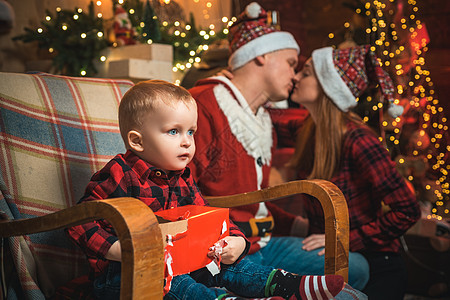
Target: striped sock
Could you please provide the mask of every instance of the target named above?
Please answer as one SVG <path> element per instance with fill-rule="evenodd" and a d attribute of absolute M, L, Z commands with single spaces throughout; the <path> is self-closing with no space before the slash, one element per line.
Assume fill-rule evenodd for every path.
<path fill-rule="evenodd" d="M 344 288 L 344 281 L 341 275 L 330 275 L 320 276 L 308 275 L 302 276 L 288 272 L 278 269 L 280 270 L 274 270 L 270 275 L 266 284 L 265 295 L 268 296 L 280 296 L 285 299 L 294 300 L 319 300 L 332 299 Z"/>
<path fill-rule="evenodd" d="M 281 297 L 277 297 L 259 298 L 246 298 L 238 296 L 227 294 L 223 294 L 225 295 L 221 295 L 216 299 L 219 300 L 283 300 L 285 299 Z"/>
<path fill-rule="evenodd" d="M 315 276 L 313 275 L 306 275 L 302 277 L 299 289 L 300 299 L 309 300 L 321 300 L 332 299 L 343 289 L 344 285 L 344 281 L 342 276 L 336 275 Z M 299 299 L 295 294 L 289 300 Z"/>

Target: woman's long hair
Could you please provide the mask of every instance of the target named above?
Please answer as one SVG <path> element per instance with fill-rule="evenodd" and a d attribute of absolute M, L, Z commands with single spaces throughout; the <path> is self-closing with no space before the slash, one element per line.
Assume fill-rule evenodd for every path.
<path fill-rule="evenodd" d="M 312 117 L 309 117 L 298 133 L 295 152 L 288 164 L 288 166 L 296 169 L 307 175 L 307 179 L 321 179 L 330 180 L 338 169 L 340 165 L 342 145 L 344 136 L 346 132 L 346 123 L 350 121 L 362 124 L 361 119 L 355 114 L 351 112 L 342 112 L 323 92 L 318 101 L 316 114 L 317 120 L 317 124 L 313 121 Z"/>

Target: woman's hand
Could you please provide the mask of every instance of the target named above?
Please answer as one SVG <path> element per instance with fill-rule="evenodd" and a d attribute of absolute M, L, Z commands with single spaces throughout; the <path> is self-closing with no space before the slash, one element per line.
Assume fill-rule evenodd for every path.
<path fill-rule="evenodd" d="M 225 241 L 225 245 L 222 250 L 221 256 L 222 260 L 222 263 L 227 264 L 232 264 L 238 259 L 245 249 L 246 245 L 245 239 L 243 237 L 235 236 L 229 236 L 221 239 Z M 215 252 L 211 250 L 208 254 L 209 257 L 214 257 Z"/>
<path fill-rule="evenodd" d="M 304 244 L 302 248 L 303 249 L 307 251 L 311 251 L 320 248 L 324 248 L 325 246 L 325 234 L 312 234 L 303 240 L 303 244 Z M 324 255 L 325 253 L 325 249 L 323 249 L 317 253 L 319 254 L 317 255 Z"/>

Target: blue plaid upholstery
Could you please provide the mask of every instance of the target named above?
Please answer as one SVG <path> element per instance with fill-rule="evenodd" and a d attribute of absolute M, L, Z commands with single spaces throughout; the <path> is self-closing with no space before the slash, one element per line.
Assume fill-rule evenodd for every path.
<path fill-rule="evenodd" d="M 125 92 L 134 84 L 130 81 L 89 78 L 78 78 L 53 75 L 42 73 L 30 74 L 0 73 L 0 146 L 1 150 L 0 165 L 0 189 L 1 193 L 0 208 L 3 217 L 11 219 L 29 218 L 48 214 L 73 205 L 79 200 L 92 174 L 99 169 L 117 153 L 124 153 L 125 149 L 118 129 L 117 112 L 120 100 Z M 9 298 L 21 298 L 21 295 L 34 299 L 52 296 L 57 288 L 74 278 L 87 273 L 87 262 L 85 256 L 66 236 L 61 229 L 22 237 L 9 238 L 9 245 L 21 287 L 20 291 L 10 288 Z"/>

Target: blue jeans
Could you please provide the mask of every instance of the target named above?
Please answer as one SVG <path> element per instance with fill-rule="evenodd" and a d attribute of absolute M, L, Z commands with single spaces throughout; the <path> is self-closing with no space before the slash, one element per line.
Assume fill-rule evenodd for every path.
<path fill-rule="evenodd" d="M 318 249 L 311 251 L 306 251 L 302 249 L 302 245 L 303 238 L 293 237 L 272 237 L 268 244 L 259 251 L 244 258 L 258 264 L 269 266 L 276 268 L 280 268 L 290 272 L 302 275 L 324 275 L 324 257 L 316 254 L 322 249 Z M 349 284 L 354 288 L 361 291 L 366 285 L 369 279 L 369 264 L 362 254 L 354 252 L 349 252 Z"/>
<path fill-rule="evenodd" d="M 219 295 L 224 294 L 228 291 L 241 296 L 248 297 L 264 297 L 265 288 L 268 277 L 273 270 L 272 267 L 255 264 L 248 260 L 241 260 L 238 264 L 232 265 L 221 265 L 221 270 L 219 274 L 213 276 L 204 268 L 200 270 L 193 272 L 189 275 L 183 275 L 175 276 L 172 281 L 170 291 L 164 298 L 165 300 L 198 299 L 216 299 Z"/>
<path fill-rule="evenodd" d="M 120 299 L 120 294 L 121 272 L 121 263 L 114 261 L 110 261 L 108 267 L 104 273 L 95 279 L 93 283 L 94 287 L 94 294 L 97 299 L 111 300 Z"/>
<path fill-rule="evenodd" d="M 267 266 L 263 266 L 255 264 L 247 260 L 241 260 L 237 265 L 221 265 L 221 272 L 213 277 L 206 268 L 201 269 L 190 274 L 175 276 L 172 280 L 170 291 L 163 299 L 174 299 L 178 300 L 183 299 L 216 299 L 219 295 L 224 294 L 228 291 L 246 297 L 264 297 L 264 293 L 267 280 L 274 268 Z M 120 263 L 111 261 L 105 273 L 94 280 L 94 293 L 97 299 L 105 299 L 112 300 L 120 298 L 120 283 L 121 273 Z"/>
<path fill-rule="evenodd" d="M 219 274 L 213 276 L 204 268 L 189 274 L 175 276 L 172 280 L 170 291 L 164 298 L 166 300 L 215 299 L 220 295 L 224 294 L 228 291 L 244 297 L 265 297 L 265 288 L 267 280 L 270 274 L 274 269 L 272 266 L 264 266 L 260 264 L 253 263 L 249 258 L 245 258 L 235 265 L 221 265 L 221 270 Z M 94 293 L 97 299 L 114 300 L 120 298 L 121 263 L 111 261 L 105 273 L 94 280 Z M 342 300 L 351 299 L 367 299 L 363 293 L 353 289 L 347 285 L 343 291 L 336 296 L 336 299 Z"/>

